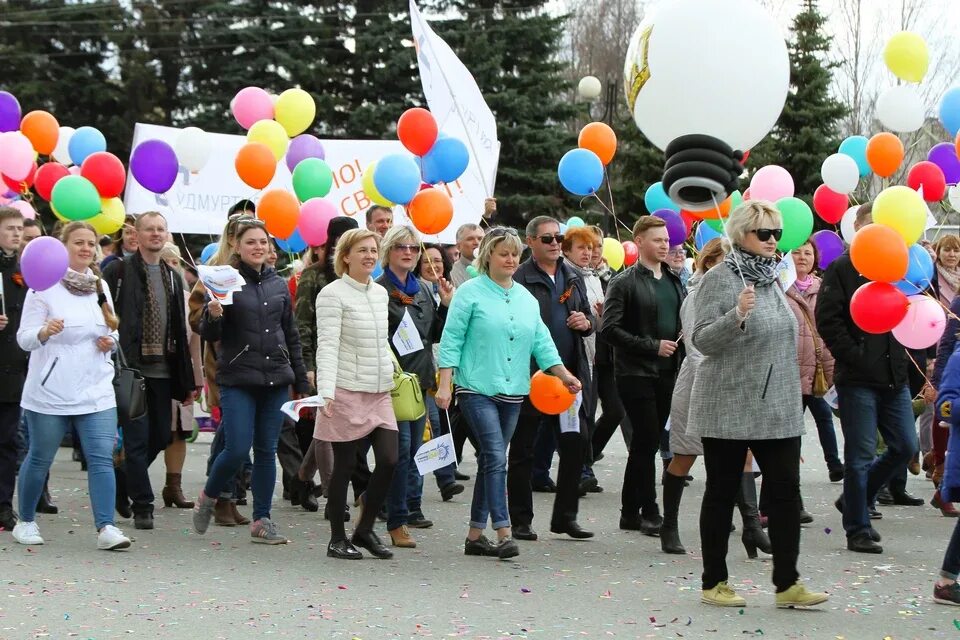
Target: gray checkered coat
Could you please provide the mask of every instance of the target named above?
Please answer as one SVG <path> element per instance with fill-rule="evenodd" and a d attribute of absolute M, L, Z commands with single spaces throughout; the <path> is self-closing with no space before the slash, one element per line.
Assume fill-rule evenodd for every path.
<path fill-rule="evenodd" d="M 691 393 L 688 431 L 701 437 L 732 439 L 777 439 L 801 436 L 804 430 L 799 371 L 796 363 L 797 322 L 778 283 L 756 288 L 757 300 L 755 308 L 742 327 L 736 313 L 737 299 L 744 287 L 740 277 L 724 263 L 705 274 L 697 289 L 695 319 L 692 338 L 693 344 L 703 355 Z"/>

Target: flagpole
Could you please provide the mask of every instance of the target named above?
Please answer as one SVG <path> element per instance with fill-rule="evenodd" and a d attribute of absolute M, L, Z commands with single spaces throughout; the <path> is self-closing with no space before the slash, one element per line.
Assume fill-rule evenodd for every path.
<path fill-rule="evenodd" d="M 447 422 L 450 427 L 452 436 L 452 425 L 449 414 L 448 409 L 444 409 L 444 413 L 447 419 Z M 456 454 L 454 453 L 453 459 L 453 463 L 456 469 L 460 468 L 459 467 Z"/>

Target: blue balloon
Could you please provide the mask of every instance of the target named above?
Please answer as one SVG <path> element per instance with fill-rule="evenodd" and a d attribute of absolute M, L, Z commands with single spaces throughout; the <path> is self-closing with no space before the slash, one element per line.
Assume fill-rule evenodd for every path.
<path fill-rule="evenodd" d="M 469 163 L 469 155 L 466 145 L 459 139 L 440 134 L 433 147 L 422 159 L 418 159 L 422 169 L 423 181 L 430 184 L 455 182 L 465 171 Z"/>
<path fill-rule="evenodd" d="M 946 92 L 941 101 L 939 111 L 939 118 L 945 129 L 949 132 L 951 137 L 956 137 L 960 127 L 960 87 L 955 87 Z"/>
<path fill-rule="evenodd" d="M 917 295 L 931 287 L 934 274 L 934 266 L 933 259 L 925 248 L 917 244 L 909 247 L 908 270 L 905 278 L 896 284 L 897 288 L 908 295 Z"/>
<path fill-rule="evenodd" d="M 678 213 L 681 211 L 680 206 L 674 203 L 667 194 L 664 189 L 661 182 L 656 182 L 648 187 L 644 196 L 644 203 L 649 213 L 664 209 L 668 209 Z"/>
<path fill-rule="evenodd" d="M 856 161 L 859 170 L 859 174 L 861 178 L 868 176 L 872 170 L 867 159 L 867 147 L 869 140 L 863 136 L 850 136 L 841 143 L 838 150 L 842 154 L 847 155 Z"/>
<path fill-rule="evenodd" d="M 94 153 L 99 152 L 106 151 L 107 145 L 104 135 L 97 128 L 86 126 L 77 128 L 70 140 L 68 146 L 68 151 L 71 159 L 75 165 L 80 166 L 86 158 Z"/>
<path fill-rule="evenodd" d="M 208 262 L 218 250 L 219 246 L 219 242 L 214 242 L 205 246 L 201 253 L 200 258 L 200 262 L 203 264 L 207 264 Z"/>
<path fill-rule="evenodd" d="M 406 154 L 392 154 L 384 157 L 377 163 L 373 178 L 377 190 L 383 197 L 392 202 L 405 205 L 410 202 L 421 186 L 421 178 L 420 169 L 413 156 Z"/>
<path fill-rule="evenodd" d="M 567 228 L 573 228 L 585 226 L 585 222 L 581 217 L 577 216 L 573 216 L 567 220 L 566 223 Z"/>
<path fill-rule="evenodd" d="M 568 227 L 568 225 L 564 223 L 560 223 L 559 225 L 560 233 L 564 235 L 567 231 Z"/>
<path fill-rule="evenodd" d="M 593 151 L 578 148 L 568 151 L 561 159 L 558 166 L 558 177 L 563 187 L 575 195 L 586 196 L 595 193 L 602 184 L 604 175 L 604 167 L 599 157 Z"/>
<path fill-rule="evenodd" d="M 719 238 L 723 235 L 716 231 L 704 222 L 698 224 L 694 239 L 696 249 L 700 251 L 706 243 L 715 238 Z"/>
<path fill-rule="evenodd" d="M 307 244 L 301 236 L 299 229 L 297 227 L 288 239 L 284 240 L 275 237 L 278 246 L 283 252 L 290 253 L 298 253 L 306 249 Z"/>

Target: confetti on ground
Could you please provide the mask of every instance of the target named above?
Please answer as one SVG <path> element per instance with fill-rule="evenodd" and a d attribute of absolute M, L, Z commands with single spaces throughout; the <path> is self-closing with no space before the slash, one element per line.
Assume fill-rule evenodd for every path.
<path fill-rule="evenodd" d="M 522 587 L 520 590 L 521 593 L 531 593 L 531 591 L 530 589 L 526 587 Z"/>
<path fill-rule="evenodd" d="M 831 528 L 827 527 L 824 530 L 825 534 L 831 534 L 832 530 Z"/>

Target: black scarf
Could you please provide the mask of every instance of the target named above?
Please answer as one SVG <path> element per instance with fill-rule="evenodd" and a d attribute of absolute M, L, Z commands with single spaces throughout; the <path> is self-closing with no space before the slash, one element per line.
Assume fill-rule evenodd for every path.
<path fill-rule="evenodd" d="M 767 286 L 777 281 L 777 267 L 780 261 L 776 256 L 768 258 L 748 253 L 735 245 L 726 255 L 724 263 L 749 285 L 760 286 Z"/>

